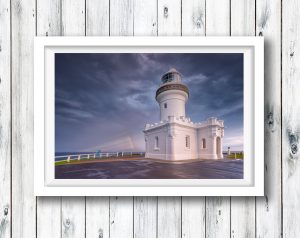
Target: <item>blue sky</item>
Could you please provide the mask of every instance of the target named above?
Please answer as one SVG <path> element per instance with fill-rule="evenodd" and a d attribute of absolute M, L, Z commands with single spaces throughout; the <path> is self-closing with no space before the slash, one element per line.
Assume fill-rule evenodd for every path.
<path fill-rule="evenodd" d="M 180 54 L 174 53 L 148 54 L 79 54 L 61 53 L 55 55 L 55 151 L 60 152 L 95 151 L 99 149 L 103 151 L 144 151 L 144 142 L 143 131 L 145 123 L 159 122 L 159 107 L 155 99 L 155 91 L 159 87 L 161 75 L 173 67 L 183 74 L 183 82 L 189 87 L 190 97 L 186 106 L 186 114 L 195 122 L 203 121 L 210 117 L 217 117 L 225 121 L 225 135 L 223 143 L 223 149 L 230 145 L 233 150 L 243 150 L 243 54 Z"/>

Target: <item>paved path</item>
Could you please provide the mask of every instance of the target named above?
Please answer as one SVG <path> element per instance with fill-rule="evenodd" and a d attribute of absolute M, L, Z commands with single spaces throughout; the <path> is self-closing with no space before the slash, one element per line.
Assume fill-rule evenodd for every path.
<path fill-rule="evenodd" d="M 219 160 L 202 160 L 183 162 L 163 162 L 141 158 L 141 159 L 115 161 L 93 162 L 76 164 L 60 165 L 55 167 L 55 177 L 58 179 L 239 179 L 243 178 L 243 160 L 231 160 L 227 159 Z"/>

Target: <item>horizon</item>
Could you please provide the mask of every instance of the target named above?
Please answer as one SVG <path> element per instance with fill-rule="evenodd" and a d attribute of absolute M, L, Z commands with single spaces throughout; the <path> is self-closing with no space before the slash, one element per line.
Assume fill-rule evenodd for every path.
<path fill-rule="evenodd" d="M 159 121 L 159 107 L 155 99 L 155 91 L 160 86 L 160 76 L 172 67 L 176 68 L 183 76 L 183 83 L 189 87 L 190 97 L 186 105 L 186 116 L 191 118 L 193 122 L 203 121 L 210 117 L 216 117 L 224 121 L 225 131 L 222 150 L 227 152 L 227 147 L 231 146 L 231 151 L 243 151 L 243 54 L 235 53 L 210 54 L 196 53 L 191 54 L 171 53 L 151 53 L 143 54 L 125 53 L 95 54 L 55 53 L 55 153 L 94 151 L 98 150 L 105 151 L 144 151 L 145 144 L 142 130 L 146 123 L 154 123 Z"/>

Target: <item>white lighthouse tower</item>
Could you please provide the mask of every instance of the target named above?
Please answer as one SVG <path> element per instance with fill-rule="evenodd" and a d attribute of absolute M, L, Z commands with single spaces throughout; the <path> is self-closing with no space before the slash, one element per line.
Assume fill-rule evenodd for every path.
<path fill-rule="evenodd" d="M 187 87 L 182 83 L 182 79 L 180 73 L 175 69 L 173 68 L 163 75 L 161 79 L 162 83 L 156 92 L 156 99 L 159 104 L 160 108 L 160 121 L 168 120 L 169 116 L 173 116 L 176 117 L 181 118 L 185 117 L 185 105 L 188 99 L 189 91 Z"/>
<path fill-rule="evenodd" d="M 223 121 L 216 118 L 209 118 L 207 121 L 199 123 L 194 123 L 185 115 L 185 106 L 189 97 L 189 89 L 182 81 L 182 76 L 176 69 L 172 68 L 162 76 L 160 85 L 156 92 L 156 101 L 158 102 L 160 109 L 160 122 L 152 124 L 146 124 L 144 131 L 145 134 L 146 150 L 145 158 L 151 158 L 169 160 L 205 159 L 223 159 L 222 146 L 222 141 L 224 134 L 224 128 Z"/>

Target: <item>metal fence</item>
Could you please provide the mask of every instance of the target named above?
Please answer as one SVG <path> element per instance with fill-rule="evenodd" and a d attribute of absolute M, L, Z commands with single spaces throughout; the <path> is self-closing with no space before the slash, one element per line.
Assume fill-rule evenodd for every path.
<path fill-rule="evenodd" d="M 104 158 L 115 157 L 120 158 L 125 157 L 144 156 L 145 154 L 145 152 L 104 152 L 106 153 L 100 152 L 102 153 L 97 153 L 81 154 L 65 155 L 59 156 L 55 156 L 55 162 L 61 162 L 65 161 L 69 162 L 74 160 L 91 159 L 99 159 Z"/>

